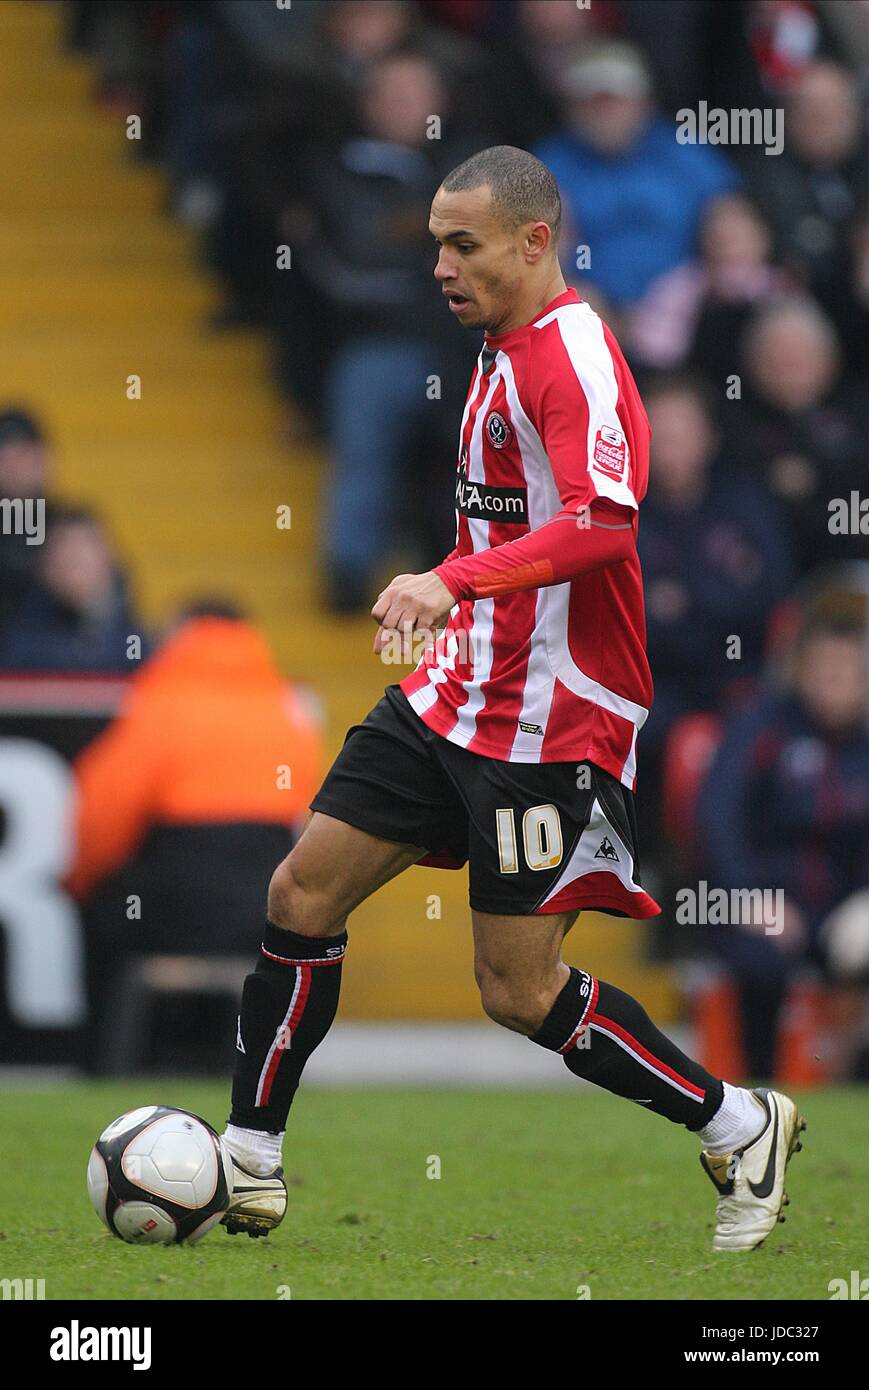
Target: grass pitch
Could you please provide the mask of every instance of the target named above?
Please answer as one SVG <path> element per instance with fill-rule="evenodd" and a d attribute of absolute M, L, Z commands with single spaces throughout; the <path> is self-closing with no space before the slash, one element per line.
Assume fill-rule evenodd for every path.
<path fill-rule="evenodd" d="M 599 1092 L 434 1091 L 302 1091 L 295 1105 L 285 1151 L 291 1206 L 282 1227 L 265 1241 L 213 1231 L 199 1247 L 139 1248 L 124 1245 L 102 1228 L 87 1199 L 85 1170 L 90 1147 L 101 1129 L 124 1110 L 154 1102 L 192 1109 L 222 1130 L 227 1110 L 228 1086 L 195 1080 L 146 1078 L 112 1083 L 71 1083 L 61 1089 L 6 1090 L 0 1139 L 0 1278 L 44 1278 L 46 1299 L 575 1300 L 586 1285 L 591 1299 L 829 1299 L 828 1282 L 864 1265 L 869 1239 L 864 1160 L 869 1148 L 869 1108 L 865 1089 L 840 1088 L 797 1096 L 809 1124 L 804 1150 L 790 1162 L 788 1217 L 761 1249 L 744 1256 L 712 1255 L 714 1190 L 699 1166 L 696 1137 L 642 1109 Z"/>

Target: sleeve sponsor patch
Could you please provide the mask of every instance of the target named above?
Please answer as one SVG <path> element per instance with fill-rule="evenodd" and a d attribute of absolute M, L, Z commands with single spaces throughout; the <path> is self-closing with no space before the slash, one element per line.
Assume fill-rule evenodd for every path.
<path fill-rule="evenodd" d="M 620 431 L 608 426 L 601 426 L 596 433 L 591 465 L 610 478 L 618 482 L 626 481 L 626 472 L 628 461 L 628 448 L 626 439 Z"/>

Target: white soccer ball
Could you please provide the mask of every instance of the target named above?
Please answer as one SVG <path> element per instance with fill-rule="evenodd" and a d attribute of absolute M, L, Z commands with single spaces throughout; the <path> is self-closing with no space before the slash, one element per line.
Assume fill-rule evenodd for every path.
<path fill-rule="evenodd" d="M 200 1118 L 184 1110 L 153 1105 L 130 1111 L 111 1123 L 99 1137 L 91 1153 L 87 1171 L 88 1193 L 98 1216 L 116 1237 L 133 1244 L 195 1243 L 218 1222 L 226 1210 L 232 1190 L 233 1170 L 230 1155 L 217 1131 Z"/>

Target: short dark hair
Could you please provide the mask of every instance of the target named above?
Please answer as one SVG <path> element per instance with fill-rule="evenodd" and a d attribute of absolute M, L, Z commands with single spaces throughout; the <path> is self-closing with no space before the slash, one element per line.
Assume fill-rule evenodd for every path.
<path fill-rule="evenodd" d="M 43 443 L 45 438 L 44 432 L 36 417 L 24 408 L 14 407 L 0 412 L 0 449 L 10 443 L 15 444 L 22 442 L 31 443 Z"/>
<path fill-rule="evenodd" d="M 446 176 L 441 185 L 446 192 L 466 191 L 485 184 L 490 187 L 494 205 L 508 229 L 513 230 L 528 222 L 545 221 L 552 233 L 553 247 L 557 244 L 562 218 L 561 200 L 557 182 L 548 168 L 530 152 L 514 146 L 502 145 L 485 149 L 470 157 Z"/>
<path fill-rule="evenodd" d="M 233 600 L 218 594 L 213 595 L 201 595 L 188 600 L 179 607 L 177 618 L 178 623 L 200 619 L 211 618 L 232 621 L 247 621 L 247 616 L 243 608 Z"/>
<path fill-rule="evenodd" d="M 797 651 L 801 652 L 815 640 L 825 638 L 842 638 L 854 641 L 865 641 L 869 614 L 869 602 L 865 593 L 856 590 L 839 589 L 832 587 L 814 596 L 814 600 L 803 614 L 796 634 L 795 645 Z"/>

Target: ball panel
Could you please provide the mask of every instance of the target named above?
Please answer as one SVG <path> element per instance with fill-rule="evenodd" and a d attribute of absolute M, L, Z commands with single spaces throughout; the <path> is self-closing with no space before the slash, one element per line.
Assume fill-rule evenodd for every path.
<path fill-rule="evenodd" d="M 192 1245 L 198 1243 L 211 1230 L 219 1223 L 223 1214 L 222 1210 L 211 1215 L 183 1237 L 185 1244 Z"/>
<path fill-rule="evenodd" d="M 103 1130 L 99 1137 L 99 1142 L 108 1143 L 113 1139 L 129 1132 L 145 1122 L 157 1112 L 159 1107 L 153 1105 L 138 1108 L 119 1117 Z"/>
<path fill-rule="evenodd" d="M 120 1202 L 113 1215 L 114 1228 L 121 1239 L 133 1244 L 165 1244 L 174 1243 L 177 1238 L 177 1227 L 173 1219 L 164 1211 L 152 1204 L 142 1201 Z"/>
<path fill-rule="evenodd" d="M 91 1152 L 88 1164 L 87 1175 L 87 1184 L 90 1200 L 99 1218 L 111 1230 L 107 1212 L 107 1201 L 109 1193 L 109 1183 L 108 1174 L 105 1162 L 96 1145 Z"/>
<path fill-rule="evenodd" d="M 176 1112 L 156 1119 L 137 1134 L 124 1149 L 120 1167 L 125 1178 L 148 1193 L 189 1209 L 206 1206 L 216 1194 L 219 1171 L 216 1151 L 209 1131 L 201 1121 L 183 1112 Z"/>

